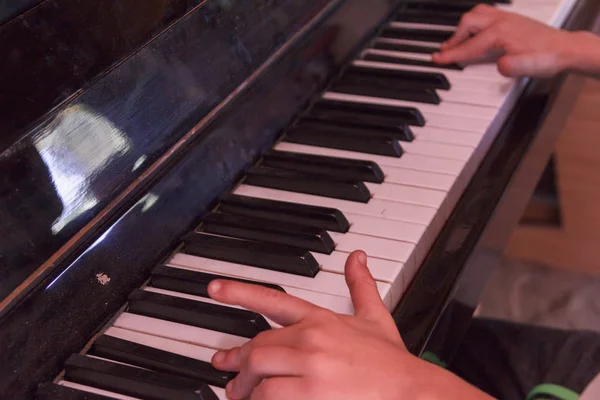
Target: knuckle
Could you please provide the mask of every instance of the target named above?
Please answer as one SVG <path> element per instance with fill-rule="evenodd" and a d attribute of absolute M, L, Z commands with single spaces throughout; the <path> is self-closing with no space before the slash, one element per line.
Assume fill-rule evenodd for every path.
<path fill-rule="evenodd" d="M 301 344 L 305 346 L 310 348 L 315 347 L 322 343 L 325 339 L 323 333 L 318 329 L 306 329 L 301 331 L 299 335 L 299 340 Z"/>
<path fill-rule="evenodd" d="M 260 371 L 264 362 L 265 357 L 263 351 L 259 348 L 257 349 L 252 349 L 248 355 L 246 362 L 246 367 L 248 371 L 253 372 Z"/>
<path fill-rule="evenodd" d="M 240 349 L 238 353 L 238 362 L 241 363 L 245 360 L 252 351 L 254 349 L 254 345 L 253 341 L 250 341 L 243 345 Z"/>

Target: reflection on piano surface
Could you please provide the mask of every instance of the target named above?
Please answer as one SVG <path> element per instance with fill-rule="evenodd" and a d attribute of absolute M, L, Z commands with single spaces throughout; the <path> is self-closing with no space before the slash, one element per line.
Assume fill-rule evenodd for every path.
<path fill-rule="evenodd" d="M 0 44 L 18 36 L 20 45 L 4 67 L 15 79 L 2 81 L 0 104 L 12 104 L 0 116 L 7 134 L 0 138 L 0 347 L 8 362 L 0 364 L 0 394 L 14 398 L 36 394 L 41 399 L 79 399 L 91 391 L 101 398 L 224 398 L 223 388 L 231 376 L 208 365 L 214 350 L 241 344 L 261 331 L 277 327 L 260 315 L 218 304 L 207 298 L 206 287 L 216 277 L 245 280 L 274 287 L 340 313 L 353 313 L 342 271 L 345 257 L 356 248 L 367 251 L 380 294 L 396 320 L 409 349 L 416 353 L 432 347 L 440 354 L 451 354 L 490 268 L 474 266 L 493 235 L 495 247 L 507 237 L 551 152 L 554 130 L 544 130 L 544 117 L 562 97 L 563 79 L 548 81 L 511 80 L 500 76 L 492 65 L 436 66 L 430 55 L 451 34 L 461 15 L 477 3 L 466 0 L 324 0 L 308 3 L 296 0 L 212 1 L 156 1 L 147 3 L 148 13 L 129 2 L 102 1 L 85 5 L 65 0 L 48 0 L 0 25 Z M 516 0 L 494 4 L 560 27 L 586 29 L 597 6 L 586 0 Z M 70 43 L 70 50 L 46 53 L 33 43 L 41 28 L 59 47 Z M 87 72 L 66 74 L 57 67 L 66 64 Z M 528 183 L 512 196 L 526 166 Z M 69 24 L 56 26 L 56 9 Z M 35 77 L 41 73 L 50 78 L 38 86 Z M 93 52 L 101 42 L 102 56 Z"/>

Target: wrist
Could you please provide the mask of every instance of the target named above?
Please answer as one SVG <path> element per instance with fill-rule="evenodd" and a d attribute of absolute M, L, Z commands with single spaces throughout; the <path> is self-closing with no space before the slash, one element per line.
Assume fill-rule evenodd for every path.
<path fill-rule="evenodd" d="M 563 67 L 563 71 L 574 72 L 595 73 L 600 71 L 600 38 L 596 35 L 590 32 L 584 31 L 577 31 L 575 32 L 565 32 L 569 37 L 565 40 L 566 48 L 562 51 Z"/>

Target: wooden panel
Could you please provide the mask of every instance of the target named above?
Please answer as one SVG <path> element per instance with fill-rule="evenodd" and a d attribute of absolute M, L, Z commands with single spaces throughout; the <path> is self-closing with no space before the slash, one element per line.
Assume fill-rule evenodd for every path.
<path fill-rule="evenodd" d="M 531 261 L 554 267 L 596 274 L 600 275 L 600 81 L 588 79 L 571 115 L 568 120 L 557 144 L 556 153 L 557 183 L 560 199 L 562 218 L 562 227 L 558 229 L 550 227 L 530 226 L 521 226 L 515 230 L 504 253 L 508 257 Z"/>

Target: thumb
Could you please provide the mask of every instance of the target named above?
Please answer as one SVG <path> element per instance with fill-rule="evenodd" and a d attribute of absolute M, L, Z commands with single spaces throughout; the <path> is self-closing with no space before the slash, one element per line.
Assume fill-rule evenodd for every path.
<path fill-rule="evenodd" d="M 378 319 L 383 315 L 389 314 L 380 296 L 376 283 L 367 266 L 367 255 L 362 251 L 355 251 L 349 255 L 345 265 L 345 276 L 352 300 L 356 316 L 372 320 Z"/>
<path fill-rule="evenodd" d="M 561 68 L 559 58 L 552 54 L 525 54 L 521 55 L 508 55 L 501 57 L 498 61 L 498 69 L 501 74 L 508 77 L 550 77 L 560 72 Z"/>

